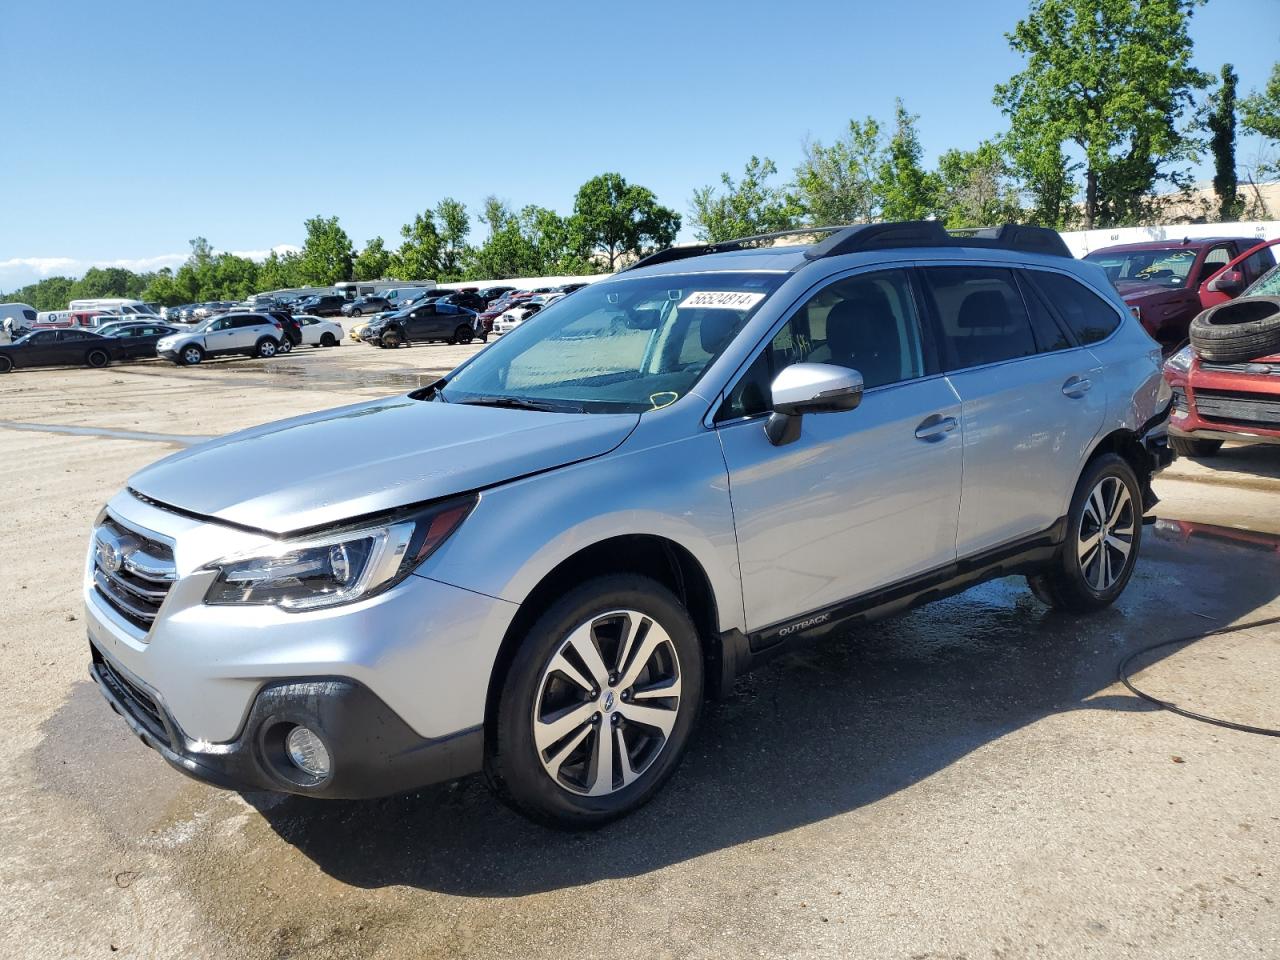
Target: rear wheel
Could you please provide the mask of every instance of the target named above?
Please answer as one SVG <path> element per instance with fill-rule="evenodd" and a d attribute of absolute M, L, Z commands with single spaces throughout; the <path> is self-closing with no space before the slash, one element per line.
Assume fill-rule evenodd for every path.
<path fill-rule="evenodd" d="M 1178 455 L 1193 458 L 1209 457 L 1217 454 L 1225 441 L 1217 439 L 1198 439 L 1174 437 L 1169 439 L 1174 450 Z"/>
<path fill-rule="evenodd" d="M 269 337 L 264 337 L 257 343 L 255 351 L 256 355 L 261 358 L 270 358 L 275 356 L 278 351 L 278 345 L 276 341 Z"/>
<path fill-rule="evenodd" d="M 455 332 L 453 337 L 450 342 L 454 344 L 469 344 L 472 340 L 474 336 L 474 332 L 470 326 L 464 325 L 460 325 Z"/>
<path fill-rule="evenodd" d="M 293 347 L 292 341 L 287 338 L 281 340 L 278 349 L 278 353 L 287 354 L 291 352 Z"/>
<path fill-rule="evenodd" d="M 0 374 L 10 373 L 13 368 L 13 361 L 8 357 L 0 354 Z"/>
<path fill-rule="evenodd" d="M 1109 606 L 1123 591 L 1133 573 L 1140 547 L 1142 528 L 1142 496 L 1137 478 L 1128 462 L 1116 454 L 1104 454 L 1090 463 L 1079 480 L 1068 516 L 1067 536 L 1054 559 L 1043 573 L 1027 578 L 1033 593 L 1044 602 L 1058 609 L 1074 612 L 1090 612 Z"/>
<path fill-rule="evenodd" d="M 183 347 L 179 355 L 180 361 L 183 365 L 192 366 L 199 364 L 204 358 L 204 351 L 198 346 L 193 344 Z"/>
<path fill-rule="evenodd" d="M 333 347 L 338 346 L 338 342 L 335 336 L 331 333 L 326 332 L 321 337 L 320 342 L 320 346 L 325 347 Z"/>
<path fill-rule="evenodd" d="M 107 366 L 110 358 L 106 351 L 101 349 L 92 349 L 86 355 L 86 362 L 88 366 L 95 368 L 101 368 Z"/>
<path fill-rule="evenodd" d="M 485 760 L 485 774 L 498 796 L 523 814 L 550 825 L 573 828 L 595 827 L 633 811 L 653 796 L 678 765 L 695 722 L 702 695 L 702 654 L 694 625 L 678 599 L 659 583 L 642 576 L 614 575 L 588 581 L 547 608 L 525 636 L 502 684 L 495 729 Z"/>

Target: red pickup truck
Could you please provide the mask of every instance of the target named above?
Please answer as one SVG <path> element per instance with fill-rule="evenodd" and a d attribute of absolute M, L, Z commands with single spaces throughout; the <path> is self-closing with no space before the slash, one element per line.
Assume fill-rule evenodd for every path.
<path fill-rule="evenodd" d="M 1202 310 L 1236 296 L 1277 263 L 1271 248 L 1256 237 L 1214 237 L 1212 238 L 1154 241 L 1106 247 L 1089 253 L 1084 259 L 1102 266 L 1120 294 L 1152 337 L 1169 349 L 1187 341 L 1190 322 Z M 1232 283 L 1224 283 L 1217 277 L 1230 264 L 1238 275 Z"/>

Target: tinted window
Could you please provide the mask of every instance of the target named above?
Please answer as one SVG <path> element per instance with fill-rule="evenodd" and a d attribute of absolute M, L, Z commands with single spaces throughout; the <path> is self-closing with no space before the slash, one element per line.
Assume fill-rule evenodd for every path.
<path fill-rule="evenodd" d="M 902 270 L 871 274 L 864 274 L 833 283 L 814 296 L 788 320 L 730 393 L 718 416 L 721 420 L 763 413 L 771 407 L 770 384 L 781 370 L 792 363 L 805 362 L 835 364 L 860 371 L 867 389 L 923 376 L 925 367 L 919 321 L 907 276 Z"/>
<path fill-rule="evenodd" d="M 76 330 L 65 330 L 60 332 L 59 340 L 66 341 L 80 341 L 89 339 L 88 335 L 82 331 Z"/>
<path fill-rule="evenodd" d="M 259 325 L 265 322 L 263 318 L 252 315 L 246 315 L 233 318 L 231 326 L 235 328 L 245 328 Z"/>
<path fill-rule="evenodd" d="M 1106 339 L 1119 325 L 1121 316 L 1116 309 L 1077 281 L 1064 275 L 1043 271 L 1028 271 L 1026 275 L 1072 331 L 1080 344 L 1086 345 Z"/>
<path fill-rule="evenodd" d="M 1269 247 L 1264 247 L 1246 258 L 1237 266 L 1243 273 L 1245 284 L 1251 283 L 1257 279 L 1275 264 L 1273 248 Z"/>
<path fill-rule="evenodd" d="M 1051 352 L 1070 348 L 1072 345 L 1063 329 L 1033 286 L 1023 283 L 1023 298 L 1029 314 L 1037 344 L 1042 352 Z"/>
<path fill-rule="evenodd" d="M 936 307 L 942 334 L 950 354 L 951 369 L 961 369 L 1036 354 L 1037 345 L 1028 316 L 1011 271 L 997 268 L 975 267 L 929 267 L 922 271 Z"/>
<path fill-rule="evenodd" d="M 29 309 L 25 309 L 21 311 L 24 318 L 29 322 L 35 322 L 37 319 L 37 311 Z"/>
<path fill-rule="evenodd" d="M 56 341 L 58 334 L 54 331 L 43 331 L 31 335 L 28 342 L 35 344 L 48 344 Z"/>

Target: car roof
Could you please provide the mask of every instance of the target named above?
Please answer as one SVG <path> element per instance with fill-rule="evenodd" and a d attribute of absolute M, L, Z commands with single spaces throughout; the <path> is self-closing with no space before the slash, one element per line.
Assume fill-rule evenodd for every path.
<path fill-rule="evenodd" d="M 1254 238 L 1231 236 L 1214 236 L 1216 237 L 1156 240 L 1114 245 L 1091 251 L 1085 256 L 1093 256 L 1097 254 L 1106 253 L 1151 250 L 1176 249 L 1182 248 L 1189 249 L 1232 241 L 1254 244 L 1264 241 Z"/>

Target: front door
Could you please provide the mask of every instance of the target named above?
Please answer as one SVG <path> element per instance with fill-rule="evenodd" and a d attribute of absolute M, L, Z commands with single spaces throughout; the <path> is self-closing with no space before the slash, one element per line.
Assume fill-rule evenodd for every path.
<path fill-rule="evenodd" d="M 784 323 L 729 394 L 716 419 L 727 467 L 739 550 L 746 621 L 752 633 L 815 615 L 841 602 L 953 562 L 961 486 L 960 402 L 924 341 L 912 283 L 905 269 L 851 275 L 822 289 Z M 763 431 L 771 380 L 783 367 L 796 362 L 832 363 L 860 370 L 866 387 L 861 405 L 852 411 L 804 416 L 799 440 L 774 447 Z"/>

